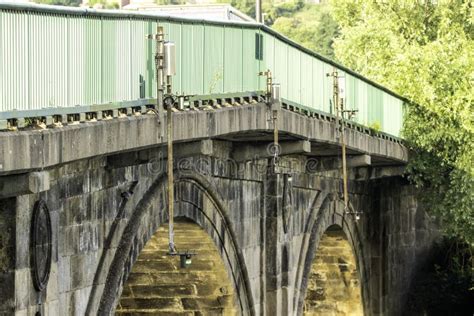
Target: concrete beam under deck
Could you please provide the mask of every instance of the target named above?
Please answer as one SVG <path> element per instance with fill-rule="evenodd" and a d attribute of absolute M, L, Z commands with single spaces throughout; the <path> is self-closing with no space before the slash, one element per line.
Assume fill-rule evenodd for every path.
<path fill-rule="evenodd" d="M 107 121 L 91 122 L 51 129 L 8 132 L 0 132 L 0 175 L 19 173 L 46 168 L 73 161 L 98 156 L 127 152 L 164 145 L 167 139 L 166 134 L 160 134 L 162 129 L 155 115 L 144 115 L 119 118 Z M 212 111 L 186 111 L 174 113 L 174 138 L 177 143 L 190 142 L 205 139 L 214 139 L 232 141 L 246 141 L 250 139 L 255 141 L 270 140 L 273 128 L 268 107 L 264 103 L 245 106 L 223 108 Z M 311 142 L 311 147 L 322 145 L 334 147 L 339 146 L 334 122 L 319 119 L 284 110 L 282 110 L 278 125 L 282 140 L 305 140 Z M 382 159 L 386 165 L 396 165 L 405 164 L 408 159 L 408 152 L 406 147 L 397 142 L 372 136 L 353 129 L 346 129 L 346 141 L 348 152 L 353 155 L 371 155 L 372 162 Z M 318 151 L 315 155 L 320 155 L 322 150 Z M 167 124 L 165 116 L 163 124 Z"/>

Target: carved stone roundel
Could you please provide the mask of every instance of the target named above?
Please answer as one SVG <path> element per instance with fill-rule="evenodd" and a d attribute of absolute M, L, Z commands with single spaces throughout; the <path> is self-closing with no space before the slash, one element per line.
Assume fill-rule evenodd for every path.
<path fill-rule="evenodd" d="M 39 200 L 35 204 L 33 211 L 32 228 L 31 242 L 32 266 L 33 282 L 36 290 L 41 291 L 45 289 L 48 283 L 51 265 L 52 253 L 52 232 L 49 211 L 46 204 L 43 200 Z"/>

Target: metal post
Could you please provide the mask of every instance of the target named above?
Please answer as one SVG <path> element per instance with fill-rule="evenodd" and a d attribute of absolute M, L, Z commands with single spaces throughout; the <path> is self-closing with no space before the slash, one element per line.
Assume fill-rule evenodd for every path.
<path fill-rule="evenodd" d="M 343 179 L 343 185 L 344 203 L 345 209 L 347 212 L 348 208 L 348 188 L 347 171 L 346 150 L 345 137 L 344 110 L 343 106 L 344 106 L 342 99 L 340 104 L 341 112 L 341 134 L 340 138 L 342 150 L 342 157 Z"/>
<path fill-rule="evenodd" d="M 157 52 L 155 56 L 156 73 L 157 89 L 156 94 L 157 92 L 157 109 L 159 118 L 161 123 L 163 116 L 163 112 L 164 84 L 163 80 L 164 78 L 163 74 L 164 52 L 164 31 L 162 26 L 157 26 L 156 43 L 156 50 Z M 163 129 L 161 134 L 163 136 Z"/>
<path fill-rule="evenodd" d="M 272 106 L 272 112 L 273 132 L 273 138 L 274 160 L 273 160 L 275 171 L 276 169 L 279 152 L 279 141 L 278 136 L 279 138 L 278 123 L 278 110 Z M 259 76 L 266 76 L 266 99 L 267 104 L 271 104 L 275 101 L 273 97 L 273 80 L 271 71 L 268 69 L 267 71 L 258 73 Z M 279 99 L 279 94 L 278 98 Z"/>
<path fill-rule="evenodd" d="M 267 89 L 267 96 L 270 98 L 272 94 L 272 85 L 273 83 L 272 74 L 270 70 L 267 70 L 266 73 L 267 81 L 266 79 Z"/>
<path fill-rule="evenodd" d="M 256 0 L 256 21 L 259 23 L 263 22 L 262 21 L 261 3 L 261 0 Z"/>
<path fill-rule="evenodd" d="M 348 192 L 347 169 L 346 150 L 345 137 L 344 116 L 343 102 L 339 96 L 339 85 L 338 81 L 339 77 L 337 69 L 334 66 L 332 74 L 327 74 L 333 76 L 333 108 L 335 112 L 336 118 L 336 131 L 340 132 L 338 136 L 341 146 L 342 151 L 341 155 L 342 157 L 342 165 L 343 187 L 343 195 L 345 211 L 347 212 L 349 203 L 348 200 Z"/>
<path fill-rule="evenodd" d="M 174 242 L 174 187 L 173 152 L 173 118 L 172 116 L 174 103 L 174 99 L 172 96 L 172 76 L 175 72 L 175 56 L 174 43 L 167 43 L 165 51 L 165 70 L 164 72 L 166 89 L 167 127 L 167 142 L 168 154 L 167 158 L 168 164 L 168 197 L 169 219 L 169 250 L 170 254 L 175 254 L 177 253 Z"/>
<path fill-rule="evenodd" d="M 172 110 L 174 102 L 172 95 L 172 77 L 175 73 L 175 55 L 174 44 L 170 42 L 165 44 L 163 27 L 158 25 L 157 33 L 154 37 L 156 40 L 156 47 L 155 62 L 156 70 L 157 92 L 157 109 L 160 120 L 162 122 L 164 104 L 166 101 L 167 113 L 167 146 L 168 152 L 167 156 L 168 178 L 168 205 L 169 227 L 169 254 L 173 255 L 177 254 L 176 248 L 174 242 L 174 185 L 173 162 L 173 125 Z M 149 35 L 148 38 L 153 38 L 153 35 Z M 165 52 L 165 46 L 166 44 L 166 55 Z M 166 99 L 165 96 L 165 89 L 166 91 Z"/>
<path fill-rule="evenodd" d="M 173 161 L 173 131 L 172 106 L 169 104 L 167 107 L 167 143 L 168 153 L 167 157 L 168 165 L 168 197 L 169 219 L 169 250 L 171 254 L 176 253 L 174 242 L 174 184 Z M 171 77 L 167 76 L 168 81 L 167 88 L 167 93 L 171 93 Z"/>

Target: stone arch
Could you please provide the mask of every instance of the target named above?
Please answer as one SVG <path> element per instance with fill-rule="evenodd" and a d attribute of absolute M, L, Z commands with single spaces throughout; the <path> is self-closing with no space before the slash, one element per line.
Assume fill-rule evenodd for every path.
<path fill-rule="evenodd" d="M 359 229 L 351 214 L 344 214 L 344 206 L 342 201 L 336 198 L 335 194 L 320 192 L 313 201 L 305 228 L 305 233 L 300 254 L 296 282 L 296 292 L 294 304 L 296 310 L 296 314 L 301 315 L 303 310 L 311 268 L 313 262 L 322 237 L 329 227 L 339 227 L 347 238 L 355 258 L 361 289 L 361 295 L 364 313 L 367 314 L 370 296 L 368 283 L 367 266 L 364 258 L 362 240 Z"/>
<path fill-rule="evenodd" d="M 235 234 L 228 218 L 228 210 L 214 186 L 201 175 L 190 172 L 176 174 L 175 198 L 176 208 L 175 217 L 187 217 L 203 228 L 212 238 L 224 262 L 239 303 L 241 314 L 254 314 L 253 298 L 250 289 L 248 274 L 242 254 L 236 243 Z M 109 269 L 104 289 L 101 295 L 98 312 L 101 316 L 111 314 L 117 304 L 123 284 L 127 278 L 136 259 L 146 243 L 161 225 L 167 221 L 167 215 L 165 199 L 166 179 L 163 175 L 153 183 L 143 197 L 132 214 L 123 233 Z"/>
<path fill-rule="evenodd" d="M 198 313 L 209 314 L 236 315 L 240 307 L 221 255 L 210 235 L 193 221 L 185 217 L 176 217 L 174 221 L 174 229 L 175 243 L 179 251 L 191 251 L 197 254 L 191 258 L 192 264 L 183 269 L 180 257 L 167 255 L 168 249 L 168 224 L 161 225 L 142 250 L 127 280 L 124 284 L 120 299 L 115 311 L 117 315 L 153 314 L 160 315 L 194 314 Z"/>

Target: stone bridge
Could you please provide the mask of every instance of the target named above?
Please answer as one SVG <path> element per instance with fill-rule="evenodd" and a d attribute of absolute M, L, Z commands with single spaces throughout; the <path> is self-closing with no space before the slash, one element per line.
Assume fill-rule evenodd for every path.
<path fill-rule="evenodd" d="M 273 128 L 268 107 L 261 103 L 207 111 L 187 111 L 174 113 L 175 191 L 176 241 L 178 249 L 197 252 L 188 268 L 181 268 L 179 258 L 167 256 L 166 139 L 156 115 L 138 115 L 49 129 L 0 133 L 0 313 L 23 315 L 107 315 L 113 313 L 132 315 L 147 313 L 167 315 L 222 314 L 261 315 L 342 314 L 401 315 L 412 275 L 431 242 L 430 221 L 417 201 L 415 189 L 402 178 L 403 168 L 408 158 L 407 149 L 398 141 L 348 126 L 346 132 L 349 160 L 349 196 L 353 211 L 346 212 L 343 205 L 339 142 L 334 121 L 281 110 L 279 125 L 281 154 L 276 164 L 270 149 Z"/>

